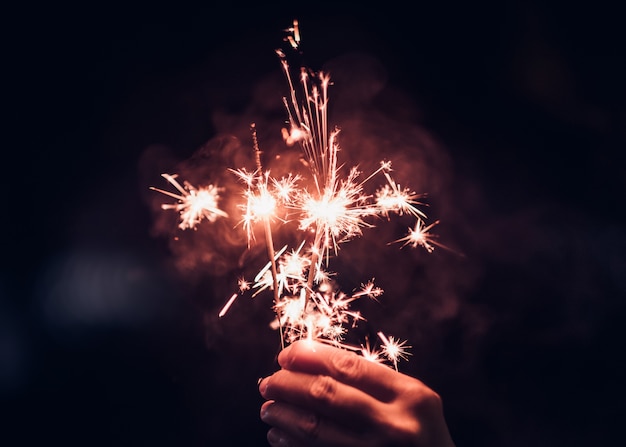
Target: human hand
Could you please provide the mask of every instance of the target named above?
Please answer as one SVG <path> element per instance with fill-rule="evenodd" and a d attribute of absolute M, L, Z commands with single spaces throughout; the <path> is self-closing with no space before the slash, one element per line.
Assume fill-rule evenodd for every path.
<path fill-rule="evenodd" d="M 267 435 L 270 445 L 296 447 L 321 446 L 328 447 L 371 446 L 454 447 L 444 417 L 441 399 L 438 394 L 418 380 L 366 359 L 355 353 L 317 342 L 307 341 L 297 341 L 283 350 L 277 358 L 282 369 L 259 382 L 260 393 L 267 401 L 261 406 L 261 420 L 272 426 Z"/>

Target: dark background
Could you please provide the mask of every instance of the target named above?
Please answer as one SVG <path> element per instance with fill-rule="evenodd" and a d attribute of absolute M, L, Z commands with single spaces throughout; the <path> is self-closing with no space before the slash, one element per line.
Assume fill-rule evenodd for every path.
<path fill-rule="evenodd" d="M 275 370 L 276 334 L 266 329 L 266 301 L 242 302 L 227 320 L 214 317 L 229 291 L 220 278 L 196 269 L 193 275 L 178 273 L 167 237 L 155 231 L 154 197 L 147 189 L 217 134 L 216 115 L 257 119 L 260 81 L 281 73 L 274 51 L 294 17 L 300 20 L 305 52 L 313 69 L 349 54 L 367 54 L 386 70 L 385 85 L 367 96 L 367 107 L 348 94 L 358 109 L 388 112 L 395 123 L 431 136 L 415 143 L 415 158 L 430 144 L 425 163 L 436 171 L 423 183 L 440 224 L 442 238 L 464 256 L 441 249 L 430 255 L 404 250 L 393 270 L 398 277 L 377 273 L 376 262 L 359 263 L 347 254 L 346 277 L 372 275 L 383 281 L 390 304 L 372 322 L 409 340 L 415 349 L 403 371 L 421 378 L 442 395 L 450 428 L 458 446 L 614 446 L 623 436 L 624 396 L 624 318 L 626 314 L 626 232 L 624 224 L 626 121 L 624 39 L 618 10 L 602 3 L 517 2 L 462 2 L 356 5 L 290 4 L 116 5 L 109 3 L 34 5 L 5 14 L 4 56 L 6 132 L 4 154 L 3 268 L 0 277 L 0 390 L 2 394 L 2 445 L 13 445 L 264 445 L 266 427 L 259 421 L 256 379 Z M 392 296 L 407 293 L 407 301 L 393 301 Z"/>

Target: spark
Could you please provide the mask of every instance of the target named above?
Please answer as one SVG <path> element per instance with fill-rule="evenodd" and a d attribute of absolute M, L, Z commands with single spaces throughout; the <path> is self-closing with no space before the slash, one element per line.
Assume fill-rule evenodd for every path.
<path fill-rule="evenodd" d="M 427 216 L 415 205 L 424 205 L 416 199 L 423 196 L 407 188 L 403 188 L 393 180 L 388 172 L 384 172 L 384 175 L 389 182 L 376 191 L 376 202 L 384 216 L 388 217 L 390 212 L 394 212 L 400 215 L 407 213 L 419 218 Z"/>
<path fill-rule="evenodd" d="M 299 25 L 298 20 L 293 20 L 293 27 L 289 28 L 288 27 L 285 31 L 289 32 L 290 34 L 286 36 L 286 39 L 289 43 L 293 49 L 298 49 L 298 48 L 300 41 Z"/>
<path fill-rule="evenodd" d="M 377 348 L 374 348 L 370 346 L 369 338 L 366 338 L 366 342 L 365 345 L 361 345 L 360 352 L 365 359 L 374 363 L 378 363 L 380 364 L 384 363 L 385 359 L 381 350 Z"/>
<path fill-rule="evenodd" d="M 353 295 L 353 297 L 367 296 L 373 299 L 377 299 L 379 297 L 383 294 L 383 290 L 379 287 L 375 286 L 373 279 L 365 284 L 361 284 L 361 290 Z"/>
<path fill-rule="evenodd" d="M 326 186 L 321 195 L 314 195 L 305 190 L 301 198 L 301 208 L 303 212 L 303 216 L 300 221 L 300 228 L 304 230 L 314 228 L 321 237 L 322 245 L 326 253 L 332 249 L 336 254 L 339 243 L 344 242 L 361 235 L 363 227 L 373 227 L 373 225 L 365 221 L 364 217 L 376 215 L 377 208 L 368 203 L 368 196 L 363 194 L 363 185 L 356 180 L 361 173 L 353 167 L 346 179 L 341 180 L 339 185 L 333 184 Z"/>
<path fill-rule="evenodd" d="M 414 248 L 420 246 L 424 247 L 429 252 L 433 252 L 436 245 L 437 246 L 444 248 L 444 246 L 433 240 L 435 236 L 428 231 L 440 222 L 436 221 L 425 227 L 423 221 L 418 219 L 414 227 L 408 229 L 408 234 L 394 242 L 404 242 L 403 247 L 409 245 Z"/>
<path fill-rule="evenodd" d="M 306 271 L 308 270 L 310 263 L 310 259 L 306 256 L 301 255 L 300 252 L 304 244 L 304 241 L 297 249 L 284 255 L 279 258 L 278 269 L 279 294 L 284 290 L 292 291 L 293 293 L 306 282 Z"/>
<path fill-rule="evenodd" d="M 239 290 L 243 293 L 244 292 L 248 290 L 250 290 L 251 286 L 249 282 L 247 281 L 242 277 L 237 280 Z"/>
<path fill-rule="evenodd" d="M 261 269 L 254 279 L 255 282 L 260 280 L 261 277 L 270 269 L 271 265 L 271 261 L 270 261 Z M 275 261 L 281 256 L 288 247 L 289 246 L 285 245 L 280 250 L 275 253 L 274 260 Z"/>
<path fill-rule="evenodd" d="M 297 142 L 301 141 L 309 136 L 309 132 L 303 129 L 295 127 L 293 127 L 289 130 L 283 128 L 281 132 L 283 139 L 288 146 L 292 146 Z"/>
<path fill-rule="evenodd" d="M 220 311 L 218 315 L 221 319 L 228 311 L 238 296 L 238 292 L 234 292 L 229 299 Z M 242 294 L 251 288 L 250 283 L 242 277 L 237 280 L 238 285 L 239 293 Z"/>
<path fill-rule="evenodd" d="M 176 179 L 178 175 L 163 174 L 161 175 L 181 193 L 179 194 L 174 193 L 154 187 L 150 187 L 150 189 L 174 198 L 178 200 L 178 203 L 172 204 L 163 204 L 162 209 L 166 210 L 173 209 L 179 212 L 181 221 L 178 227 L 183 230 L 194 228 L 200 223 L 203 218 L 213 223 L 219 217 L 228 217 L 228 214 L 218 207 L 218 203 L 220 198 L 219 194 L 223 189 L 211 184 L 205 187 L 196 188 L 188 182 L 184 180 L 184 188 Z"/>
<path fill-rule="evenodd" d="M 278 283 L 274 284 L 274 279 L 275 275 L 272 273 L 272 269 L 275 267 L 275 263 L 278 258 L 282 255 L 287 248 L 287 245 L 284 245 L 279 251 L 275 253 L 273 257 L 273 261 L 268 261 L 266 265 L 258 272 L 254 279 L 255 284 L 251 287 L 259 289 L 258 291 L 254 293 L 253 297 L 257 295 L 262 291 L 266 289 L 272 289 L 277 290 Z"/>
<path fill-rule="evenodd" d="M 218 315 L 220 318 L 224 316 L 227 312 L 237 297 L 238 295 L 237 293 L 233 293 L 232 295 L 224 306 L 221 310 Z"/>
<path fill-rule="evenodd" d="M 406 343 L 407 341 L 400 342 L 399 340 L 392 336 L 386 337 L 380 330 L 377 334 L 383 343 L 382 352 L 386 358 L 393 362 L 395 369 L 398 370 L 398 363 L 399 359 L 408 360 L 408 356 L 411 355 L 407 350 L 412 347 Z"/>
<path fill-rule="evenodd" d="M 300 176 L 289 173 L 287 177 L 283 177 L 280 179 L 276 179 L 272 178 L 273 190 L 273 195 L 279 199 L 283 203 L 287 204 L 291 204 L 294 198 L 294 196 L 297 190 L 296 186 L 298 181 L 300 180 Z"/>

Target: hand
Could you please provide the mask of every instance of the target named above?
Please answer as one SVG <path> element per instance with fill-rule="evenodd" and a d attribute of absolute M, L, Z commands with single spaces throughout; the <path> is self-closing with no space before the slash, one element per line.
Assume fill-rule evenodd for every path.
<path fill-rule="evenodd" d="M 278 363 L 283 368 L 259 383 L 260 394 L 267 400 L 261 407 L 261 419 L 272 427 L 266 435 L 271 446 L 329 446 L 373 446 L 454 447 L 444 418 L 441 399 L 439 395 L 415 378 L 397 372 L 386 366 L 372 362 L 355 353 L 317 342 L 307 341 L 298 341 L 284 349 L 278 356 Z"/>

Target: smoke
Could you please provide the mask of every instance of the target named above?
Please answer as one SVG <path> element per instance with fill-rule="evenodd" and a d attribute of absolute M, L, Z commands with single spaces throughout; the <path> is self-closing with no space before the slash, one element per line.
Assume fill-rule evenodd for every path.
<path fill-rule="evenodd" d="M 180 216 L 174 211 L 162 210 L 161 205 L 165 203 L 171 203 L 176 200 L 152 191 L 148 197 L 154 220 L 151 232 L 153 236 L 166 238 L 174 259 L 175 268 L 186 276 L 192 277 L 201 271 L 206 274 L 221 275 L 238 266 L 240 253 L 245 250 L 246 243 L 245 236 L 233 226 L 233 221 L 219 218 L 214 222 L 205 221 L 190 230 L 181 230 L 178 226 Z M 222 190 L 218 206 L 230 216 L 237 216 L 238 210 L 230 205 L 235 201 L 229 200 L 236 186 L 235 178 L 227 170 L 237 162 L 247 163 L 243 155 L 249 152 L 242 148 L 240 142 L 234 137 L 215 138 L 202 147 L 188 159 L 172 165 L 162 173 L 177 174 L 179 178 L 199 188 L 214 185 Z M 140 165 L 141 169 L 154 166 L 153 157 L 158 157 L 160 151 L 155 148 L 148 148 L 144 153 Z M 172 189 L 170 185 L 162 178 L 158 181 L 151 184 L 162 189 Z"/>
<path fill-rule="evenodd" d="M 156 315 L 162 305 L 161 297 L 166 284 L 162 279 L 155 277 L 145 261 L 127 253 L 82 250 L 62 254 L 50 260 L 43 272 L 37 285 L 42 315 L 49 326 L 55 329 L 70 329 L 74 328 L 132 326 L 148 321 Z"/>

